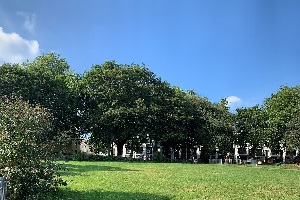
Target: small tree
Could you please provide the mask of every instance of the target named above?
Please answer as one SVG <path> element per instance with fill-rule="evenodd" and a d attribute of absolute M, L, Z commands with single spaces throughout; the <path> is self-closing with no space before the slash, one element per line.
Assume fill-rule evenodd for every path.
<path fill-rule="evenodd" d="M 55 190 L 60 183 L 63 183 L 58 173 L 59 166 L 53 162 L 51 155 L 53 145 L 53 141 L 48 139 L 51 138 L 52 122 L 52 115 L 45 109 L 39 106 L 32 107 L 31 105 L 19 98 L 13 97 L 1 97 L 0 102 L 0 173 L 6 176 L 8 183 L 8 199 L 39 199 L 45 196 L 51 191 Z"/>

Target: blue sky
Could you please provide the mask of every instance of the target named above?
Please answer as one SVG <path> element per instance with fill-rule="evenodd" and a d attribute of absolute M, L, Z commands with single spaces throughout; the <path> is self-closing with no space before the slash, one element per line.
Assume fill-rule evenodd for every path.
<path fill-rule="evenodd" d="M 101 64 L 105 61 L 114 60 L 121 64 L 145 63 L 148 68 L 164 80 L 185 90 L 194 90 L 200 95 L 206 96 L 211 102 L 217 102 L 224 98 L 230 97 L 232 110 L 236 107 L 247 107 L 262 103 L 264 99 L 276 92 L 281 85 L 295 86 L 299 85 L 300 65 L 300 1 L 296 0 L 281 1 L 271 0 L 203 0 L 180 1 L 172 0 L 103 0 L 99 1 L 59 0 L 28 0 L 24 1 L 14 0 L 0 0 L 0 65 L 4 62 L 21 62 L 39 55 L 53 51 L 58 53 L 67 60 L 73 70 L 79 73 L 89 70 L 93 64 Z"/>

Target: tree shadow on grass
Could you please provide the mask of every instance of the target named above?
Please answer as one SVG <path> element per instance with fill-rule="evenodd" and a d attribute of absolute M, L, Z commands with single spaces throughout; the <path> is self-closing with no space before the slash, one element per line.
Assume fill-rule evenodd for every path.
<path fill-rule="evenodd" d="M 141 193 L 137 192 L 136 193 L 132 192 L 124 192 L 104 191 L 80 191 L 64 190 L 60 190 L 54 195 L 50 197 L 49 198 L 49 199 L 56 200 L 68 200 L 72 199 L 81 200 L 111 200 L 159 200 L 169 200 L 172 198 L 161 195 L 145 193 Z"/>
<path fill-rule="evenodd" d="M 135 170 L 118 167 L 107 166 L 97 165 L 79 165 L 68 163 L 66 163 L 62 165 L 67 168 L 66 169 L 66 170 L 61 172 L 62 175 L 78 175 L 81 173 L 93 171 L 119 171 L 117 172 L 124 171 L 137 171 L 139 170 Z"/>

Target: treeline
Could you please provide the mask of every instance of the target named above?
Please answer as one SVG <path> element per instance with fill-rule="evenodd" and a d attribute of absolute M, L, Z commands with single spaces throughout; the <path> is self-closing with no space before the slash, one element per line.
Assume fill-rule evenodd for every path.
<path fill-rule="evenodd" d="M 0 96 L 12 95 L 21 97 L 32 105 L 40 105 L 50 111 L 53 115 L 54 130 L 50 131 L 52 138 L 58 140 L 63 144 L 66 139 L 80 137 L 86 134 L 90 135 L 90 140 L 97 151 L 107 150 L 111 153 L 111 144 L 117 144 L 118 155 L 122 155 L 123 145 L 127 144 L 128 149 L 138 150 L 141 144 L 147 142 L 153 143 L 155 148 L 159 146 L 163 148 L 166 155 L 172 150 L 182 150 L 182 154 L 189 156 L 190 150 L 202 146 L 201 156 L 207 157 L 215 152 L 217 147 L 220 154 L 225 154 L 232 151 L 233 143 L 244 147 L 248 142 L 253 146 L 252 150 L 259 146 L 266 145 L 279 152 L 282 148 L 299 149 L 300 145 L 300 86 L 290 87 L 284 86 L 280 88 L 278 92 L 265 100 L 264 104 L 248 108 L 237 109 L 234 114 L 229 111 L 225 98 L 217 103 L 212 103 L 205 97 L 200 96 L 193 91 L 184 91 L 178 87 L 173 87 L 167 82 L 158 77 L 146 67 L 135 64 L 127 65 L 121 65 L 113 61 L 99 65 L 95 65 L 89 70 L 82 74 L 77 74 L 71 70 L 67 62 L 58 55 L 52 53 L 38 57 L 33 61 L 20 64 L 3 64 L 0 68 Z"/>

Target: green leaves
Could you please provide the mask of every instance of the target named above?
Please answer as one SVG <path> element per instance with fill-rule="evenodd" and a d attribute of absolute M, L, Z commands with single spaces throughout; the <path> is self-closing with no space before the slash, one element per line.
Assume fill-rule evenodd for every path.
<path fill-rule="evenodd" d="M 147 68 L 136 65 L 120 65 L 113 61 L 107 62 L 102 65 L 96 65 L 89 71 L 84 74 L 82 79 L 86 100 L 85 104 L 89 105 L 84 112 L 84 117 L 90 124 L 92 135 L 91 139 L 100 144 L 106 143 L 109 148 L 112 142 L 120 146 L 127 142 L 141 142 L 153 139 L 165 147 L 164 149 L 182 147 L 188 145 L 188 149 L 192 148 L 196 145 L 207 145 L 209 142 L 209 147 L 219 145 L 221 149 L 229 149 L 233 144 L 223 143 L 225 135 L 231 137 L 233 130 L 232 117 L 224 103 L 222 104 L 212 104 L 206 98 L 198 96 L 195 92 L 191 91 L 186 92 L 177 87 L 172 87 L 167 83 L 158 78 Z M 227 142 L 229 137 L 225 137 Z M 117 154 L 121 155 L 122 151 Z"/>
<path fill-rule="evenodd" d="M 235 115 L 229 112 L 226 100 L 222 99 L 219 103 L 212 103 L 206 98 L 198 95 L 193 91 L 184 91 L 178 87 L 172 87 L 168 82 L 164 82 L 146 67 L 134 64 L 128 65 L 121 65 L 114 61 L 106 62 L 101 65 L 95 65 L 82 75 L 73 73 L 66 61 L 57 54 L 51 53 L 36 58 L 34 61 L 20 64 L 4 64 L 0 66 L 0 95 L 14 95 L 22 98 L 31 105 L 47 108 L 47 112 L 52 113 L 54 129 L 47 133 L 50 139 L 59 138 L 62 144 L 68 137 L 77 137 L 86 133 L 91 134 L 91 140 L 99 146 L 109 148 L 113 142 L 120 146 L 127 142 L 132 142 L 136 146 L 140 143 L 154 140 L 166 149 L 173 148 L 180 148 L 189 149 L 202 144 L 204 150 L 210 155 L 218 146 L 219 152 L 225 153 L 232 150 L 232 143 L 235 142 L 242 146 L 249 142 L 255 147 L 264 143 L 270 146 L 275 151 L 281 149 L 280 144 L 292 149 L 299 148 L 299 131 L 300 86 L 290 87 L 284 86 L 279 89 L 277 93 L 266 99 L 263 105 L 239 109 Z M 12 131 L 16 124 L 14 120 L 9 121 L 4 117 L 1 123 L 6 124 L 5 131 Z"/>
<path fill-rule="evenodd" d="M 237 109 L 236 117 L 235 118 L 236 144 L 238 144 L 243 147 L 245 147 L 247 142 L 254 146 L 252 147 L 253 152 L 251 153 L 255 153 L 255 148 L 264 145 L 267 140 L 268 140 L 267 133 L 267 129 L 268 127 L 266 122 L 268 118 L 266 111 L 257 105 L 252 107 L 246 108 Z"/>
<path fill-rule="evenodd" d="M 300 99 L 300 87 L 298 86 L 293 87 L 281 86 L 276 94 L 272 94 L 271 97 L 266 99 L 262 107 L 256 106 L 249 108 L 237 109 L 235 129 L 237 133 L 238 144 L 243 145 L 248 142 L 255 147 L 262 145 L 266 145 L 271 148 L 274 153 L 279 153 L 279 151 L 286 147 L 290 150 L 299 149 L 300 147 L 299 138 L 299 134 Z"/>
<path fill-rule="evenodd" d="M 278 150 L 280 143 L 285 144 L 291 149 L 296 149 L 300 147 L 297 143 L 295 138 L 295 134 L 297 129 L 300 109 L 300 87 L 298 86 L 292 87 L 282 86 L 276 94 L 272 94 L 272 96 L 265 101 L 264 106 L 267 112 L 268 116 L 268 120 L 269 128 L 268 135 L 270 139 L 271 144 L 274 148 Z"/>
<path fill-rule="evenodd" d="M 73 136 L 79 133 L 76 131 L 79 126 L 79 118 L 77 114 L 80 106 L 79 91 L 79 76 L 73 73 L 69 68 L 69 66 L 65 60 L 60 58 L 58 54 L 51 53 L 36 58 L 36 59 L 31 62 L 26 62 L 21 65 L 15 64 L 11 65 L 7 64 L 0 66 L 0 95 L 9 95 L 13 94 L 21 97 L 33 105 L 39 104 L 46 108 L 48 108 L 54 117 L 55 128 L 57 129 L 55 137 L 56 136 L 63 132 L 71 132 Z"/>
<path fill-rule="evenodd" d="M 57 171 L 57 167 L 52 163 L 52 151 L 54 147 L 55 141 L 52 140 L 53 122 L 53 117 L 49 110 L 43 108 L 38 105 L 33 107 L 27 102 L 13 96 L 8 97 L 0 97 L 0 135 L 0 173 L 6 176 L 9 185 L 8 190 L 10 200 L 11 199 L 20 199 L 39 198 L 46 195 L 51 191 L 57 188 L 58 184 L 62 182 Z"/>
<path fill-rule="evenodd" d="M 91 70 L 85 73 L 83 77 L 83 82 L 86 99 L 86 103 L 90 107 L 84 111 L 84 116 L 90 123 L 90 127 L 92 127 L 92 140 L 97 141 L 106 141 L 108 147 L 113 142 L 122 145 L 127 141 L 131 140 L 136 137 L 145 138 L 148 121 L 154 103 L 153 99 L 154 89 L 160 80 L 155 77 L 155 75 L 146 68 L 134 64 L 132 65 L 120 65 L 113 61 L 111 62 L 107 62 L 100 66 L 98 65 L 94 66 Z M 122 152 L 118 152 L 120 155 Z"/>

